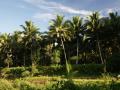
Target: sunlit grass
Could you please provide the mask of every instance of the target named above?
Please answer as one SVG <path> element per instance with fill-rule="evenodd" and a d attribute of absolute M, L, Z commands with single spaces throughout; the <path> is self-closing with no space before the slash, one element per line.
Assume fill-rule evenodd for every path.
<path fill-rule="evenodd" d="M 0 90 L 51 90 L 53 89 L 50 87 L 54 84 L 55 86 L 57 82 L 58 84 L 58 81 L 68 81 L 68 79 L 66 78 L 64 78 L 60 76 L 41 76 L 39 77 L 29 77 L 16 79 L 14 80 L 0 79 Z M 107 88 L 104 90 L 110 90 L 108 89 L 112 87 L 113 89 L 114 87 L 117 88 L 115 87 L 119 88 L 120 86 L 119 87 L 120 83 L 120 79 L 116 80 L 118 79 L 113 78 L 109 79 L 111 78 L 104 78 L 88 79 L 75 78 L 73 79 L 72 80 L 76 86 L 77 85 L 80 88 L 85 88 L 87 90 L 93 90 L 94 87 L 96 88 L 94 90 L 102 90 L 103 88 Z M 51 88 L 51 89 L 45 89 L 47 88 Z M 85 89 L 81 89 L 79 90 L 83 90 Z"/>

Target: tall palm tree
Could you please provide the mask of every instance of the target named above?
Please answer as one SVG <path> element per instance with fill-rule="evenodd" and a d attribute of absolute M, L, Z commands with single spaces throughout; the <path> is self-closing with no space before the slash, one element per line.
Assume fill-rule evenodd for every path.
<path fill-rule="evenodd" d="M 78 61 L 79 57 L 78 59 L 79 55 L 79 39 L 82 34 L 81 35 L 82 29 L 82 19 L 78 16 L 74 16 L 72 19 L 72 21 L 68 21 L 69 25 L 70 23 L 70 28 L 73 33 L 73 38 L 75 38 L 77 40 L 76 53 L 77 58 L 76 63 L 77 65 L 78 63 Z"/>
<path fill-rule="evenodd" d="M 22 56 L 23 54 L 25 54 L 25 48 L 24 49 L 23 40 L 22 39 L 23 37 L 22 37 L 22 31 L 16 31 L 12 34 L 11 39 L 12 39 L 12 52 L 14 57 L 13 59 L 13 64 L 15 66 L 18 65 L 19 62 L 19 65 L 24 65 L 25 66 L 25 63 L 26 63 L 25 59 L 23 59 L 23 61 L 21 61 L 22 59 L 21 58 L 24 58 L 22 57 L 20 58 L 19 56 Z M 21 50 L 23 53 L 21 53 Z M 24 62 L 22 63 L 22 62 Z M 24 56 L 25 56 L 25 55 Z"/>
<path fill-rule="evenodd" d="M 0 36 L 1 50 L 5 55 L 3 58 L 4 58 L 4 63 L 7 64 L 8 69 L 10 66 L 11 63 L 12 65 L 12 53 L 11 42 L 11 38 L 10 34 L 5 34 L 7 33 L 4 34 Z"/>
<path fill-rule="evenodd" d="M 100 28 L 101 26 L 99 14 L 98 12 L 94 12 L 93 14 L 89 16 L 89 22 L 87 24 L 87 30 L 88 28 L 91 32 L 92 38 L 93 36 L 95 40 L 96 40 L 99 53 L 100 59 L 103 65 L 104 63 L 104 61 L 102 55 L 100 43 L 100 37 L 99 39 L 101 29 L 100 31 Z"/>
<path fill-rule="evenodd" d="M 117 44 L 114 46 L 116 46 L 119 52 L 120 52 L 120 40 L 119 42 L 120 36 L 120 15 L 119 17 L 117 12 L 114 13 L 109 13 L 110 21 L 110 25 L 112 33 L 113 38 L 111 39 L 114 39 L 114 43 Z"/>
<path fill-rule="evenodd" d="M 36 49 L 37 41 L 41 39 L 40 34 L 38 30 L 40 29 L 38 28 L 34 25 L 32 21 L 27 21 L 26 20 L 25 25 L 21 25 L 22 28 L 24 29 L 23 34 L 23 39 L 25 47 L 25 48 L 29 48 L 31 51 L 31 56 L 30 54 L 31 58 L 32 65 L 36 64 L 35 63 L 35 61 L 33 57 L 34 51 L 34 50 L 38 50 Z"/>
<path fill-rule="evenodd" d="M 49 30 L 50 28 L 49 32 L 49 35 L 57 39 L 58 41 L 58 38 L 61 42 L 61 44 L 63 49 L 65 61 L 66 61 L 66 65 L 67 65 L 67 61 L 68 63 L 66 52 L 64 43 L 66 40 L 70 40 L 71 31 L 70 33 L 69 28 L 67 22 L 65 21 L 63 16 L 57 15 L 56 19 L 53 19 L 52 21 Z"/>

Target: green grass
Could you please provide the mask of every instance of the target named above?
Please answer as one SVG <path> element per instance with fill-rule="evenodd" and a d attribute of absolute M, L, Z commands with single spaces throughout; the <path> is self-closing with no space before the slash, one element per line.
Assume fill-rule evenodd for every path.
<path fill-rule="evenodd" d="M 115 74 L 111 73 L 103 73 L 101 67 L 103 66 L 99 65 L 92 65 L 88 64 L 90 65 L 82 65 L 74 66 L 73 71 L 75 72 L 70 72 L 69 75 L 66 75 L 65 72 L 65 68 L 64 66 L 56 67 L 50 66 L 46 67 L 39 67 L 34 70 L 34 72 L 31 71 L 31 67 L 17 67 L 7 68 L 3 68 L 0 70 L 1 74 L 1 78 L 5 78 L 4 79 L 0 79 L 0 90 L 120 90 L 120 81 L 117 77 L 118 74 L 119 76 L 119 73 Z M 97 69 L 95 68 L 96 66 L 97 68 Z M 97 72 L 98 70 L 99 72 L 99 73 Z"/>
<path fill-rule="evenodd" d="M 71 80 L 73 81 L 69 81 L 68 79 L 58 76 L 60 77 L 53 77 L 45 76 L 41 76 L 39 77 L 31 77 L 23 78 L 12 80 L 0 79 L 0 90 L 74 90 L 72 89 L 77 90 L 120 90 L 120 80 L 118 80 L 114 78 L 105 78 L 89 79 L 85 79 L 75 78 Z"/>

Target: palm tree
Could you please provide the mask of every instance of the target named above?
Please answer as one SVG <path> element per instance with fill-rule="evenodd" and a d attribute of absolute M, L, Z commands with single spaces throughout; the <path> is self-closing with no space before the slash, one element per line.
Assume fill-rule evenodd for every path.
<path fill-rule="evenodd" d="M 38 30 L 40 29 L 38 28 L 34 25 L 32 21 L 26 21 L 25 24 L 25 26 L 23 25 L 20 26 L 24 29 L 23 34 L 23 39 L 25 47 L 25 48 L 29 48 L 31 52 L 31 56 L 30 54 L 31 58 L 32 66 L 34 66 L 35 62 L 34 58 L 33 57 L 35 50 L 37 50 L 36 46 L 37 44 L 38 46 L 37 41 L 41 40 L 40 34 Z"/>
<path fill-rule="evenodd" d="M 101 26 L 99 14 L 98 12 L 94 12 L 93 14 L 89 16 L 89 22 L 87 24 L 87 29 L 91 31 L 91 36 L 95 39 L 96 39 L 98 49 L 101 62 L 102 62 L 103 65 L 104 63 L 104 61 L 102 55 L 100 43 L 100 36 L 99 38 L 100 34 L 101 29 L 100 31 Z"/>
<path fill-rule="evenodd" d="M 49 32 L 49 35 L 57 39 L 58 41 L 58 38 L 61 42 L 62 47 L 64 54 L 64 56 L 66 63 L 67 66 L 67 61 L 68 63 L 66 52 L 64 43 L 66 40 L 70 40 L 71 31 L 70 33 L 69 28 L 67 22 L 65 21 L 63 16 L 57 15 L 56 19 L 53 19 L 52 21 L 49 30 L 50 28 Z"/>
<path fill-rule="evenodd" d="M 1 47 L 1 51 L 6 55 L 2 58 L 4 58 L 4 63 L 7 64 L 8 69 L 9 67 L 12 63 L 12 53 L 11 42 L 11 38 L 10 34 L 6 34 L 6 33 L 0 36 Z"/>
<path fill-rule="evenodd" d="M 78 64 L 78 61 L 79 57 L 78 59 L 79 55 L 79 39 L 82 34 L 81 35 L 82 29 L 82 19 L 78 16 L 74 16 L 72 19 L 72 21 L 68 21 L 68 22 L 70 25 L 71 30 L 74 34 L 73 33 L 73 37 L 77 39 L 77 43 L 76 50 L 77 54 L 76 52 L 77 56 L 76 54 L 77 57 L 76 64 Z"/>
<path fill-rule="evenodd" d="M 26 52 L 25 52 L 25 49 L 26 49 L 24 45 L 24 40 L 23 40 L 23 32 L 22 31 L 15 31 L 11 37 L 12 40 L 12 52 L 14 57 L 13 59 L 13 65 L 17 66 L 16 65 L 22 66 L 21 65 L 24 65 L 25 66 L 26 65 L 25 54 Z M 20 57 L 20 56 L 23 56 L 23 57 Z M 21 53 L 22 52 L 22 53 Z M 22 59 L 23 58 L 23 59 Z M 23 61 L 22 60 L 23 60 Z M 19 63 L 19 64 L 18 64 Z"/>
<path fill-rule="evenodd" d="M 111 28 L 113 38 L 112 39 L 114 38 L 114 42 L 116 45 L 114 46 L 116 46 L 118 50 L 116 51 L 120 52 L 120 41 L 119 43 L 120 35 L 120 15 L 119 17 L 117 12 L 113 13 L 109 13 L 110 21 L 110 28 L 111 26 L 110 30 Z"/>

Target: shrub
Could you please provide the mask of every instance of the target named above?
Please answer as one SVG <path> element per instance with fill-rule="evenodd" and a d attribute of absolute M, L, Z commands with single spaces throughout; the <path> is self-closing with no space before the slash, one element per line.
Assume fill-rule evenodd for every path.
<path fill-rule="evenodd" d="M 6 68 L 1 70 L 1 76 L 4 77 L 10 77 L 14 78 L 18 77 L 16 78 L 23 77 L 31 75 L 33 76 L 42 75 L 66 75 L 66 68 L 63 64 L 63 66 L 59 65 L 53 65 L 51 66 L 41 66 L 35 67 L 37 66 L 33 67 L 20 67 Z M 76 72 L 75 75 L 77 74 L 78 75 L 86 75 L 84 74 L 89 75 L 101 75 L 99 74 L 103 73 L 103 65 L 99 64 L 81 64 L 83 65 L 79 64 L 81 65 L 72 65 L 72 69 L 74 73 L 74 71 Z"/>
<path fill-rule="evenodd" d="M 25 70 L 25 67 L 13 67 L 15 68 L 10 68 L 10 72 L 12 75 L 12 77 L 21 77 L 22 76 L 22 72 L 26 71 Z"/>
<path fill-rule="evenodd" d="M 81 74 L 92 75 L 101 75 L 102 72 L 103 74 L 103 68 L 104 66 L 100 64 L 81 64 L 83 65 L 79 64 L 81 65 L 72 65 L 72 70 L 76 72 L 77 70 L 77 73 L 81 75 Z M 40 75 L 65 75 L 66 73 L 66 69 L 64 65 L 62 66 L 57 66 L 59 65 L 55 66 L 56 65 L 52 66 L 54 65 L 50 66 L 45 66 L 37 67 Z"/>
<path fill-rule="evenodd" d="M 34 76 L 39 75 L 39 72 L 37 68 L 35 67 L 37 66 L 32 66 L 31 69 L 31 76 Z"/>
<path fill-rule="evenodd" d="M 107 66 L 106 64 L 107 68 L 107 71 L 110 72 L 116 73 L 120 72 L 120 64 L 119 66 L 120 62 L 120 53 L 119 53 L 112 55 L 107 61 Z"/>
<path fill-rule="evenodd" d="M 2 69 L 1 70 L 1 77 L 6 78 L 10 76 L 10 69 L 8 68 L 4 68 Z"/>
<path fill-rule="evenodd" d="M 24 77 L 30 76 L 30 72 L 27 70 L 23 72 L 22 72 L 21 76 Z"/>
<path fill-rule="evenodd" d="M 58 50 L 54 50 L 52 54 L 51 61 L 52 64 L 58 65 L 60 62 L 60 51 Z"/>
<path fill-rule="evenodd" d="M 67 70 L 62 66 L 57 66 L 59 65 L 55 66 L 43 66 L 37 67 L 38 70 L 40 75 L 60 75 L 65 74 L 65 70 Z"/>
<path fill-rule="evenodd" d="M 101 76 L 102 79 L 107 80 L 113 80 L 114 79 L 113 74 L 109 73 L 102 73 Z"/>
<path fill-rule="evenodd" d="M 14 78 L 19 77 L 17 78 L 22 77 L 22 72 L 24 72 L 26 70 L 25 67 L 15 67 L 11 68 L 3 68 L 1 71 L 1 76 L 4 78 Z"/>
<path fill-rule="evenodd" d="M 83 74 L 92 75 L 101 75 L 99 74 L 103 73 L 103 65 L 99 64 L 83 64 L 81 65 L 74 65 L 73 67 L 73 71 L 78 71 L 79 74 Z"/>
<path fill-rule="evenodd" d="M 69 80 L 66 81 L 64 80 L 60 81 L 59 81 L 51 86 L 51 87 L 45 89 L 48 90 L 79 90 L 79 88 L 76 84 L 75 85 L 73 81 Z"/>

